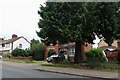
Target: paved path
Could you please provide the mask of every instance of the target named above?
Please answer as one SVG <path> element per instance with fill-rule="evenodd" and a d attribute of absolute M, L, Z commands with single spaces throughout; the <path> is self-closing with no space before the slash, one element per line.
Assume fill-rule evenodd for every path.
<path fill-rule="evenodd" d="M 20 67 L 29 68 L 40 70 L 43 71 L 48 71 L 58 73 L 70 74 L 80 76 L 91 77 L 105 79 L 109 79 L 107 78 L 112 79 L 114 79 L 112 80 L 118 79 L 118 73 L 116 72 L 109 72 L 94 70 L 89 70 L 83 69 L 69 68 L 54 67 L 41 66 L 36 64 L 29 64 L 19 63 L 7 62 L 3 62 L 6 64 L 13 65 L 14 64 L 18 64 L 14 66 Z"/>
<path fill-rule="evenodd" d="M 64 68 L 56 67 L 52 67 L 40 66 L 42 67 L 37 67 L 38 71 L 39 70 L 51 71 L 54 72 L 63 73 L 75 75 L 83 76 L 90 77 L 98 78 L 102 78 L 105 79 L 103 78 L 110 79 L 117 79 L 118 77 L 118 73 L 116 72 L 109 72 L 94 70 L 88 70 L 82 69 L 68 68 Z"/>

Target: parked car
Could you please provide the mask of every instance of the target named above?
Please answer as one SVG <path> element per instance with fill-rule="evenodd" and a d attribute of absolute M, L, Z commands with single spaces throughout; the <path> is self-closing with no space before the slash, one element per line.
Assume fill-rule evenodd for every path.
<path fill-rule="evenodd" d="M 0 54 L 0 60 L 2 60 L 2 56 Z"/>
<path fill-rule="evenodd" d="M 56 54 L 52 55 L 46 59 L 48 63 L 52 62 L 54 58 L 55 60 L 56 58 L 56 62 L 63 62 L 65 59 L 65 55 L 62 53 L 58 53 L 60 54 Z"/>
<path fill-rule="evenodd" d="M 58 57 L 58 54 L 53 54 L 55 55 L 52 55 L 46 59 L 48 63 L 52 62 L 53 58 Z"/>

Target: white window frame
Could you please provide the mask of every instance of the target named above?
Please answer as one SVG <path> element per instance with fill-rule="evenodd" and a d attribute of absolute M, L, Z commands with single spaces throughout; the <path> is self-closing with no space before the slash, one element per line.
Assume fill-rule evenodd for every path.
<path fill-rule="evenodd" d="M 75 49 L 76 48 L 72 47 L 70 49 L 70 56 L 74 56 L 75 54 Z"/>

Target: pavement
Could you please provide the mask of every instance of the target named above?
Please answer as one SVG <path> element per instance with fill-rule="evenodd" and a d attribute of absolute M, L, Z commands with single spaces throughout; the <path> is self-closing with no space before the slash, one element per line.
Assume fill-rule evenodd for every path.
<path fill-rule="evenodd" d="M 120 80 L 118 73 L 119 72 L 110 72 L 95 70 L 91 70 L 83 69 L 69 68 L 55 67 L 42 66 L 42 65 L 31 64 L 19 63 L 7 62 L 5 62 L 3 63 L 11 65 L 16 64 L 15 66 L 18 67 L 20 67 L 20 64 L 22 68 L 24 65 L 24 69 L 26 66 L 26 68 L 30 68 L 42 71 L 46 71 L 50 72 L 59 73 L 73 75 L 87 77 L 98 78 L 108 80 L 106 79 L 115 80 Z"/>
<path fill-rule="evenodd" d="M 46 71 L 58 73 L 61 73 L 66 74 L 79 76 L 88 77 L 96 78 L 105 79 L 117 80 L 118 78 L 118 73 L 116 72 L 108 72 L 104 71 L 92 70 L 80 69 L 72 68 L 68 68 L 54 67 L 41 66 L 36 68 L 37 70 Z"/>

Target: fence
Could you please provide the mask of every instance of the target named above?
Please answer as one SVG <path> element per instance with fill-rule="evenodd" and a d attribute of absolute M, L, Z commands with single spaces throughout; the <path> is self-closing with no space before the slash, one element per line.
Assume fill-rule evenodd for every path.
<path fill-rule="evenodd" d="M 10 59 L 14 59 L 21 60 L 27 60 L 32 61 L 33 60 L 32 56 L 25 57 L 19 56 L 17 57 L 11 56 Z"/>

